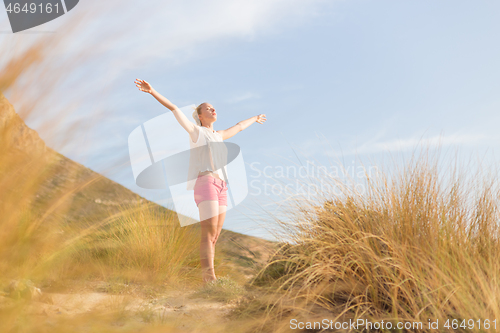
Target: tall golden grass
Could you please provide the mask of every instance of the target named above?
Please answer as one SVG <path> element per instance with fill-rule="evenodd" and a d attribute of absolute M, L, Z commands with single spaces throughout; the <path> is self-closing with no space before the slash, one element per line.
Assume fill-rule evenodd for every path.
<path fill-rule="evenodd" d="M 474 322 L 472 329 L 458 328 L 454 331 L 480 331 L 477 321 L 490 320 L 490 331 L 494 331 L 492 321 L 499 316 L 499 253 L 498 204 L 499 194 L 496 173 L 480 173 L 472 175 L 451 165 L 446 168 L 438 165 L 438 157 L 426 151 L 401 168 L 379 173 L 366 179 L 365 192 L 359 193 L 335 179 L 320 179 L 342 189 L 342 195 L 333 196 L 323 193 L 321 206 L 311 199 L 294 202 L 296 218 L 293 224 L 278 220 L 289 240 L 255 279 L 254 285 L 265 287 L 269 294 L 242 304 L 239 314 L 232 318 L 240 331 L 288 331 L 290 319 L 312 320 L 320 316 L 339 321 L 365 319 L 374 322 L 422 322 L 424 326 L 410 331 L 430 331 L 425 326 L 429 320 L 439 320 L 442 331 L 450 331 L 443 326 L 447 320 L 457 320 L 449 325 L 465 322 L 466 328 Z M 71 206 L 70 197 L 97 179 L 65 186 L 42 204 L 33 205 L 41 184 L 54 176 L 56 159 L 35 159 L 11 152 L 3 145 L 2 149 L 0 193 L 1 197 L 0 269 L 3 283 L 11 279 L 29 278 L 42 284 L 44 280 L 80 279 L 84 281 L 94 278 L 174 284 L 196 282 L 195 276 L 200 276 L 198 262 L 199 239 L 196 228 L 180 228 L 174 214 L 162 214 L 147 204 L 122 206 L 118 213 L 111 213 L 106 219 L 89 221 L 77 226 L 65 224 L 62 217 Z M 23 305 L 18 304 L 1 312 L 2 330 L 20 329 L 19 322 L 24 321 L 22 331 L 39 331 L 35 317 L 27 315 Z M 118 306 L 116 311 L 106 317 L 96 314 L 72 322 L 62 321 L 52 331 L 65 331 L 74 325 L 94 320 L 95 329 L 114 331 L 107 323 L 116 321 L 124 312 Z M 176 331 L 171 322 L 159 318 L 164 330 Z"/>
<path fill-rule="evenodd" d="M 201 284 L 201 272 L 199 260 L 200 232 L 195 226 L 181 228 L 175 212 L 160 209 L 150 202 L 131 204 L 123 204 L 117 209 L 110 210 L 107 218 L 91 217 L 70 223 L 65 219 L 66 213 L 72 209 L 73 198 L 90 185 L 100 179 L 101 175 L 75 182 L 59 182 L 57 187 L 44 198 L 40 197 L 44 184 L 58 179 L 58 156 L 50 154 L 36 158 L 6 147 L 8 140 L 2 140 L 2 153 L 0 157 L 0 285 L 2 290 L 8 286 L 11 280 L 23 281 L 29 278 L 36 286 L 55 285 L 64 286 L 67 281 L 84 286 L 89 281 L 108 281 L 112 292 L 114 282 L 119 281 L 139 286 L 139 297 L 144 289 L 166 291 L 177 288 L 194 287 Z M 4 293 L 0 291 L 0 331 L 15 331 L 32 332 L 43 331 L 64 332 L 83 325 L 89 325 L 100 330 L 114 331 L 113 324 L 122 318 L 137 315 L 123 310 L 125 304 L 116 304 L 105 314 L 95 312 L 74 319 L 62 318 L 55 322 L 51 319 L 48 326 L 40 325 L 40 316 L 30 314 L 31 309 L 41 304 L 20 300 L 5 304 Z M 178 322 L 158 316 L 154 313 L 142 313 L 153 323 L 162 324 L 165 331 L 175 332 Z M 153 325 L 151 331 L 157 330 Z M 7 127 L 3 133 L 9 132 Z"/>
<path fill-rule="evenodd" d="M 294 202 L 295 224 L 278 220 L 290 241 L 285 243 L 255 279 L 253 284 L 271 286 L 289 300 L 289 306 L 278 306 L 279 301 L 268 307 L 268 319 L 282 318 L 282 322 L 301 317 L 305 321 L 317 318 L 319 313 L 335 322 L 362 319 L 372 322 L 390 322 L 396 327 L 397 322 L 423 323 L 423 327 L 413 326 L 409 331 L 429 332 L 428 321 L 438 320 L 440 331 L 497 331 L 500 317 L 500 281 L 499 200 L 498 173 L 479 168 L 475 174 L 468 168 L 459 168 L 457 159 L 443 163 L 440 159 L 441 148 L 433 152 L 428 147 L 414 154 L 410 161 L 380 169 L 377 175 L 366 175 L 365 192 L 353 191 L 353 187 L 326 177 L 320 180 L 342 189 L 342 195 L 331 197 L 323 196 L 323 205 L 314 205 L 307 200 Z"/>
<path fill-rule="evenodd" d="M 450 165 L 446 168 L 439 167 L 437 157 L 425 152 L 415 157 L 401 169 L 395 168 L 367 178 L 364 193 L 357 193 L 337 179 L 318 179 L 343 189 L 338 197 L 320 193 L 321 201 L 305 199 L 294 202 L 288 209 L 295 214 L 294 224 L 277 219 L 288 239 L 254 281 L 254 285 L 264 287 L 268 294 L 242 303 L 231 324 L 211 327 L 201 326 L 191 330 L 203 332 L 230 330 L 234 332 L 262 331 L 277 332 L 290 330 L 289 319 L 313 320 L 320 317 L 341 321 L 364 318 L 373 321 L 421 321 L 425 327 L 413 331 L 431 331 L 425 328 L 428 319 L 440 321 L 441 331 L 450 331 L 443 326 L 447 319 L 476 324 L 469 330 L 459 326 L 455 331 L 480 331 L 476 321 L 490 319 L 490 331 L 494 331 L 491 320 L 500 319 L 500 259 L 497 173 L 471 175 Z M 5 286 L 10 279 L 30 279 L 38 283 L 50 280 L 89 279 L 140 281 L 152 284 L 194 284 L 199 282 L 199 236 L 196 228 L 180 228 L 173 214 L 159 212 L 147 204 L 124 206 L 104 218 L 86 220 L 79 224 L 66 224 L 63 217 L 71 207 L 72 198 L 100 177 L 69 184 L 59 184 L 58 189 L 40 201 L 37 196 L 43 183 L 56 178 L 58 157 L 50 154 L 38 157 L 12 151 L 9 126 L 2 129 L 0 145 L 0 285 Z M 58 34 L 51 43 L 35 43 L 18 57 L 11 59 L 0 72 L 0 92 L 16 87 L 15 95 L 24 96 L 43 77 L 51 83 L 37 89 L 38 93 L 22 101 L 25 107 L 20 113 L 27 116 L 71 67 L 71 62 L 55 71 L 42 65 L 48 49 L 58 45 Z M 94 331 L 136 331 L 136 328 L 124 329 L 108 325 L 124 314 L 120 306 L 106 318 L 95 312 L 75 319 L 62 319 L 47 326 L 39 325 L 40 319 L 26 312 L 29 303 L 17 303 L 0 309 L 0 332 L 69 332 L 83 326 Z M 162 327 L 150 327 L 147 331 L 176 332 L 178 325 L 159 318 Z M 23 85 L 14 86 L 35 65 L 44 67 L 23 79 Z"/>
<path fill-rule="evenodd" d="M 77 249 L 77 262 L 83 265 L 76 269 L 77 275 L 87 272 L 99 272 L 113 276 L 117 273 L 129 275 L 132 280 L 137 279 L 151 282 L 178 285 L 181 281 L 196 283 L 201 273 L 199 263 L 199 230 L 195 228 L 180 228 L 176 213 L 171 211 L 161 212 L 155 209 L 151 204 L 124 205 L 118 214 L 114 214 L 105 222 L 103 227 L 85 233 L 75 245 Z M 95 269 L 89 271 L 89 265 Z"/>
<path fill-rule="evenodd" d="M 199 264 L 199 230 L 196 226 L 181 228 L 175 213 L 157 209 L 153 203 L 123 204 L 117 209 L 110 209 L 106 217 L 92 216 L 68 223 L 66 216 L 73 208 L 74 198 L 89 186 L 104 177 L 97 174 L 92 177 L 76 180 L 70 173 L 61 178 L 59 165 L 62 157 L 50 150 L 38 150 L 30 146 L 25 132 L 19 133 L 20 119 L 0 125 L 0 332 L 69 332 L 85 326 L 104 331 L 127 330 L 112 327 L 118 317 L 124 316 L 122 303 L 111 308 L 109 316 L 94 312 L 77 318 L 52 319 L 42 323 L 40 317 L 29 312 L 40 304 L 22 300 L 9 301 L 4 289 L 12 279 L 19 281 L 29 279 L 37 286 L 56 284 L 62 285 L 69 280 L 83 283 L 92 280 L 136 282 L 146 288 L 173 288 L 201 285 L 201 272 Z M 74 28 L 86 20 L 82 17 L 76 16 L 64 34 L 44 35 L 10 59 L 7 55 L 15 50 L 2 47 L 10 44 L 1 39 L 2 56 L 8 60 L 0 71 L 0 96 L 4 93 L 10 93 L 16 102 L 16 110 L 24 120 L 38 111 L 37 107 L 54 101 L 52 91 L 74 69 L 95 57 L 90 50 L 77 55 L 79 59 L 66 59 L 64 63 L 50 60 L 51 55 L 64 49 L 64 45 L 74 34 Z M 52 130 L 64 132 L 68 141 L 74 138 L 73 130 L 78 124 L 72 124 L 69 130 L 60 126 L 78 104 L 74 102 L 68 110 L 62 105 L 52 105 L 53 109 L 64 110 L 54 119 L 46 119 L 41 125 Z M 174 332 L 179 323 L 155 317 L 155 323 L 163 324 L 161 331 Z M 160 330 L 152 325 L 151 332 Z M 207 331 L 205 326 L 197 331 Z"/>
<path fill-rule="evenodd" d="M 3 277 L 13 277 L 17 274 L 32 274 L 41 263 L 54 262 L 68 253 L 78 253 L 79 260 L 84 260 L 91 252 L 108 251 L 108 265 L 126 266 L 166 274 L 184 274 L 186 261 L 194 268 L 192 256 L 196 251 L 196 228 L 180 229 L 173 213 L 160 213 L 149 204 L 132 205 L 122 204 L 118 209 L 110 210 L 107 218 L 91 219 L 67 225 L 64 220 L 65 215 L 72 207 L 73 198 L 85 188 L 101 179 L 101 174 L 75 181 L 72 174 L 61 176 L 57 166 L 61 161 L 60 156 L 50 150 L 41 150 L 38 142 L 36 147 L 30 147 L 31 136 L 19 131 L 20 118 L 0 125 L 0 201 L 1 217 L 0 252 Z M 110 1 L 100 7 L 98 12 L 87 7 L 77 8 L 71 19 L 64 22 L 56 33 L 7 36 L 1 38 L 0 96 L 8 93 L 17 113 L 24 119 L 35 117 L 45 132 L 64 133 L 67 143 L 78 137 L 75 128 L 83 124 L 67 121 L 82 99 L 80 92 L 76 92 L 70 101 L 58 103 L 56 98 L 60 83 L 106 54 L 107 48 L 83 47 L 74 43 L 74 38 L 83 37 L 106 23 L 106 31 L 99 31 L 103 42 L 115 42 L 126 36 L 128 27 L 110 24 L 106 17 L 115 11 L 117 3 Z M 161 255 L 161 251 L 173 251 L 181 242 L 186 246 L 175 255 Z M 47 182 L 52 183 L 50 193 L 39 193 Z M 93 97 L 97 102 L 106 97 L 104 93 Z M 80 81 L 93 80 L 79 73 Z M 184 258 L 181 266 L 175 267 L 179 258 Z M 85 92 L 85 82 L 80 86 L 74 86 Z M 111 245 L 106 251 L 103 238 Z M 68 51 L 73 57 L 64 56 Z M 51 112 L 46 112 L 45 107 L 50 108 Z"/>

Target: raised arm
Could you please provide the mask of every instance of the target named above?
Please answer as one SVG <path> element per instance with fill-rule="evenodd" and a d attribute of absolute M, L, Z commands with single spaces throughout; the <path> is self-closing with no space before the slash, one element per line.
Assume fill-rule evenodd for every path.
<path fill-rule="evenodd" d="M 163 96 L 159 93 L 147 82 L 143 80 L 137 79 L 135 81 L 136 86 L 142 91 L 150 94 L 163 105 L 167 108 L 172 111 L 175 117 L 179 123 L 189 134 L 194 143 L 197 141 L 199 135 L 197 126 L 187 118 L 183 112 L 179 110 L 177 106 L 170 102 L 167 98 Z"/>
<path fill-rule="evenodd" d="M 239 122 L 235 125 L 225 130 L 218 131 L 222 136 L 223 140 L 229 139 L 230 138 L 239 132 L 245 129 L 255 122 L 259 122 L 257 123 L 262 124 L 266 121 L 266 117 L 264 113 L 259 115 L 255 116 L 245 120 Z"/>

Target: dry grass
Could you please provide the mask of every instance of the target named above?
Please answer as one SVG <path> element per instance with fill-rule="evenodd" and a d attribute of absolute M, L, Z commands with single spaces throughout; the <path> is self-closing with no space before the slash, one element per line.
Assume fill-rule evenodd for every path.
<path fill-rule="evenodd" d="M 295 216 L 295 224 L 278 221 L 291 241 L 284 244 L 253 282 L 258 288 L 246 293 L 238 289 L 235 296 L 244 296 L 231 318 L 233 325 L 213 327 L 214 331 L 238 328 L 242 332 L 277 332 L 290 330 L 290 319 L 310 320 L 319 316 L 340 321 L 362 319 L 387 322 L 439 320 L 442 326 L 448 319 L 475 320 L 475 328 L 468 331 L 477 331 L 477 320 L 499 318 L 499 275 L 498 183 L 494 173 L 469 174 L 451 165 L 446 169 L 438 166 L 438 158 L 426 151 L 400 169 L 396 168 L 366 180 L 366 193 L 357 193 L 337 179 L 320 179 L 333 183 L 344 191 L 338 197 L 321 193 L 319 200 L 297 200 L 288 208 Z M 198 249 L 199 237 L 197 228 L 180 228 L 174 214 L 161 213 L 148 204 L 124 205 L 104 219 L 88 220 L 78 225 L 65 223 L 63 217 L 71 206 L 71 197 L 96 180 L 60 185 L 61 190 L 42 202 L 37 201 L 37 193 L 41 182 L 56 177 L 55 159 L 45 156 L 38 158 L 13 153 L 5 143 L 2 147 L 0 191 L 1 196 L 0 270 L 4 285 L 11 278 L 32 280 L 40 284 L 48 280 L 79 279 L 83 281 L 95 279 L 110 281 L 109 292 L 120 293 L 130 282 L 156 286 L 169 283 L 172 287 L 199 283 Z M 30 315 L 28 303 L 19 303 L 1 309 L 2 329 L 27 332 L 76 330 L 77 324 L 92 330 L 114 331 L 116 323 L 124 323 L 124 317 L 130 316 L 121 303 L 111 305 L 109 314 L 91 313 L 77 320 L 48 321 L 47 326 L 39 326 L 37 316 Z M 149 324 L 153 332 L 159 324 L 164 331 L 175 331 L 184 324 L 146 308 L 136 315 Z M 126 331 L 125 323 L 115 331 Z M 412 331 L 430 331 L 425 328 Z"/>
<path fill-rule="evenodd" d="M 253 288 L 246 294 L 234 284 L 229 284 L 229 297 L 244 295 L 230 321 L 209 327 L 189 318 L 183 322 L 174 321 L 147 308 L 136 314 L 150 324 L 143 332 L 177 332 L 190 322 L 189 332 L 282 332 L 290 329 L 290 318 L 310 320 L 319 317 L 342 321 L 365 318 L 371 321 L 416 321 L 439 320 L 442 326 L 448 319 L 475 320 L 475 327 L 467 331 L 478 331 L 477 321 L 500 319 L 500 252 L 498 216 L 499 192 L 496 172 L 472 175 L 451 165 L 444 169 L 438 165 L 438 158 L 427 151 L 415 157 L 401 169 L 389 169 L 366 181 L 364 193 L 358 193 L 336 179 L 315 179 L 320 182 L 329 182 L 343 191 L 339 196 L 319 193 L 319 200 L 301 200 L 290 202 L 289 213 L 295 215 L 294 224 L 278 220 L 290 242 L 285 243 L 255 279 Z M 148 285 L 151 294 L 162 293 L 155 288 L 164 284 L 193 286 L 199 282 L 199 234 L 196 228 L 180 228 L 173 214 L 161 213 L 147 204 L 121 206 L 118 213 L 111 210 L 106 218 L 90 218 L 79 224 L 67 224 L 64 219 L 76 194 L 99 179 L 86 179 L 81 182 L 57 185 L 57 190 L 41 200 L 37 196 L 42 182 L 57 178 L 57 158 L 49 152 L 39 156 L 23 154 L 11 148 L 20 142 L 12 139 L 12 127 L 2 127 L 0 147 L 0 283 L 4 285 L 11 279 L 30 279 L 39 285 L 52 281 L 101 279 L 109 282 L 108 293 L 121 293 L 131 281 Z M 138 326 L 128 326 L 123 321 L 129 314 L 120 301 L 109 305 L 110 311 L 103 313 L 94 312 L 74 318 L 49 319 L 40 325 L 40 317 L 29 312 L 31 302 L 20 301 L 0 303 L 0 332 L 138 331 Z M 0 70 L 0 92 L 15 86 L 18 97 L 35 89 L 34 98 L 23 100 L 22 115 L 27 116 L 36 104 L 49 100 L 50 90 L 77 59 L 69 59 L 67 66 L 39 68 L 19 84 L 19 78 L 43 63 L 48 49 L 59 45 L 58 36 L 50 43 L 36 43 Z M 30 82 L 39 82 L 41 77 L 51 82 L 36 90 Z M 217 290 L 208 290 L 209 294 L 217 294 Z M 431 331 L 425 328 L 412 331 Z"/>
<path fill-rule="evenodd" d="M 111 207 L 105 216 L 91 212 L 80 220 L 68 223 L 67 218 L 75 207 L 85 202 L 80 199 L 85 190 L 101 180 L 102 176 L 82 177 L 61 173 L 61 156 L 46 147 L 36 134 L 26 129 L 22 120 L 17 117 L 0 119 L 0 144 L 0 332 L 11 332 L 126 331 L 136 331 L 145 325 L 126 326 L 123 317 L 141 317 L 139 313 L 126 312 L 119 297 L 103 312 L 94 311 L 77 317 L 46 318 L 35 310 L 51 303 L 47 300 L 41 303 L 23 299 L 12 300 L 1 289 L 9 285 L 11 279 L 33 281 L 36 286 L 49 286 L 73 293 L 67 285 L 84 285 L 95 280 L 108 282 L 105 292 L 116 294 L 132 292 L 137 297 L 154 298 L 170 289 L 198 286 L 202 282 L 199 264 L 199 228 L 192 226 L 181 228 L 175 213 L 160 209 L 151 203 L 123 204 Z M 67 59 L 63 62 L 50 60 L 51 53 L 57 53 L 71 37 L 73 30 L 68 28 L 65 34 L 45 35 L 5 62 L 6 66 L 0 69 L 1 116 L 5 115 L 2 92 L 9 92 L 21 107 L 15 111 L 26 119 L 40 105 L 47 104 L 64 111 L 57 115 L 57 120 L 49 119 L 41 125 L 65 133 L 69 142 L 76 123 L 68 128 L 60 126 L 77 103 L 66 109 L 65 105 L 51 105 L 53 98 L 50 91 L 74 69 L 74 63 L 86 64 L 90 53 L 77 54 L 78 59 Z M 189 318 L 180 321 L 170 318 L 167 322 L 160 314 L 145 314 L 152 325 L 145 328 L 149 331 L 178 332 L 180 327 L 190 322 L 190 331 L 219 331 L 218 327 L 208 328 Z M 76 16 L 71 25 L 82 23 Z M 3 53 L 4 61 L 8 53 Z M 220 259 L 216 258 L 216 266 Z"/>
<path fill-rule="evenodd" d="M 441 331 L 452 331 L 443 327 L 447 320 L 455 320 L 460 325 L 465 320 L 466 328 L 458 326 L 455 331 L 480 331 L 477 321 L 500 319 L 500 254 L 498 205 L 499 193 L 497 174 L 480 171 L 472 176 L 468 170 L 459 170 L 454 159 L 446 168 L 439 164 L 439 149 L 433 156 L 427 148 L 401 168 L 379 173 L 377 177 L 366 179 L 366 191 L 361 194 L 342 184 L 335 183 L 344 190 L 342 195 L 323 199 L 323 205 L 314 205 L 306 201 L 295 202 L 296 224 L 281 224 L 292 241 L 283 245 L 270 262 L 254 281 L 255 285 L 272 285 L 288 299 L 289 307 L 275 307 L 271 319 L 290 311 L 297 317 L 313 318 L 315 313 L 322 313 L 330 319 L 341 321 L 363 319 L 373 322 L 382 321 L 397 321 L 423 322 L 424 327 L 412 331 L 430 331 L 427 327 L 428 320 L 439 320 Z M 472 319 L 477 322 L 472 329 Z"/>
<path fill-rule="evenodd" d="M 124 294 L 143 299 L 155 299 L 173 289 L 182 288 L 194 289 L 201 284 L 201 272 L 199 264 L 199 228 L 192 226 L 181 228 L 174 212 L 159 210 L 151 203 L 126 204 L 119 207 L 117 214 L 110 210 L 108 219 L 89 218 L 79 223 L 67 223 L 64 218 L 67 210 L 71 208 L 71 198 L 95 180 L 62 185 L 63 190 L 51 194 L 51 198 L 41 201 L 36 197 L 41 183 L 56 176 L 53 163 L 35 159 L 30 162 L 22 155 L 17 156 L 7 153 L 0 156 L 2 170 L 0 182 L 0 217 L 0 287 L 7 287 L 11 279 L 32 281 L 45 292 L 44 286 L 51 286 L 64 292 L 88 292 L 93 290 L 73 286 L 83 286 L 93 281 L 107 281 L 106 285 L 100 287 L 99 291 L 109 294 Z M 62 332 L 83 330 L 112 331 L 134 331 L 145 325 L 152 332 L 161 326 L 165 332 L 177 332 L 179 328 L 189 323 L 190 331 L 217 331 L 226 324 L 207 330 L 203 325 L 203 317 L 196 321 L 186 317 L 181 320 L 170 317 L 146 307 L 139 311 L 125 310 L 125 300 L 118 298 L 106 307 L 106 311 L 93 311 L 72 319 L 63 315 L 58 319 L 41 317 L 36 308 L 46 306 L 38 302 L 11 299 L 0 294 L 0 331 L 33 332 Z M 216 266 L 221 261 L 217 257 Z"/>

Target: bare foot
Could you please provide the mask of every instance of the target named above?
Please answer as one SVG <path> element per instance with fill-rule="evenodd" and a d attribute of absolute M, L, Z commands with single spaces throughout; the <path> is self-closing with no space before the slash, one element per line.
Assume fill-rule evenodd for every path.
<path fill-rule="evenodd" d="M 204 285 L 205 286 L 210 283 L 214 281 L 216 281 L 216 279 L 210 279 L 208 280 L 204 280 L 203 286 Z"/>
<path fill-rule="evenodd" d="M 204 273 L 202 278 L 205 286 L 208 282 L 210 282 L 216 280 L 217 280 L 215 274 L 208 272 L 207 271 L 205 274 Z"/>

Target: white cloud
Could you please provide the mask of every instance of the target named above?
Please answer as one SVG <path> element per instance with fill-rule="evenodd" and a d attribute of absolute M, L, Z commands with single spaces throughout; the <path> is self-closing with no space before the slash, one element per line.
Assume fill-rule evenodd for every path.
<path fill-rule="evenodd" d="M 207 1 L 191 0 L 179 2 L 172 2 L 167 4 L 162 0 L 161 5 L 157 6 L 156 17 L 148 17 L 148 21 L 156 19 L 159 24 L 152 26 L 154 30 L 150 31 L 155 40 L 159 34 L 172 39 L 161 44 L 163 50 L 172 48 L 196 46 L 197 43 L 227 37 L 247 38 L 252 39 L 259 33 L 272 33 L 278 30 L 280 25 L 285 24 L 296 25 L 301 20 L 313 17 L 319 13 L 317 5 L 325 0 L 238 0 L 213 0 Z M 153 14 L 148 10 L 148 15 Z"/>
<path fill-rule="evenodd" d="M 348 147 L 343 146 L 336 142 L 331 142 L 325 138 L 313 138 L 304 140 L 298 144 L 293 144 L 290 148 L 296 150 L 297 154 L 304 157 L 311 157 L 323 155 L 329 157 L 338 157 L 354 155 L 371 154 L 386 152 L 400 152 L 409 151 L 418 147 L 423 148 L 427 147 L 434 148 L 456 145 L 475 145 L 487 143 L 491 141 L 489 137 L 483 134 L 463 134 L 437 135 L 426 138 L 417 136 L 401 139 L 394 139 L 383 141 L 377 141 L 380 135 L 378 132 L 376 140 L 368 140 L 359 146 L 352 144 Z"/>
<path fill-rule="evenodd" d="M 228 103 L 238 103 L 247 100 L 251 99 L 260 98 L 260 97 L 258 94 L 250 92 L 246 92 L 239 95 L 235 96 L 231 98 L 226 101 Z"/>
<path fill-rule="evenodd" d="M 79 3 L 71 12 L 36 29 L 42 31 L 55 31 L 55 33 L 0 34 L 0 49 L 7 51 L 0 53 L 0 68 L 35 43 L 48 41 L 52 37 L 63 37 L 61 43 L 44 51 L 48 54 L 31 71 L 39 74 L 26 74 L 25 89 L 16 89 L 23 92 L 28 91 L 36 96 L 28 100 L 37 100 L 40 95 L 47 101 L 56 98 L 58 110 L 51 109 L 51 114 L 61 113 L 66 114 L 65 104 L 73 103 L 77 99 L 97 102 L 107 100 L 107 95 L 117 83 L 116 79 L 136 68 L 165 72 L 181 63 L 188 63 L 198 58 L 212 56 L 221 51 L 216 48 L 220 41 L 253 40 L 263 35 L 278 34 L 287 27 L 296 26 L 325 13 L 319 9 L 328 0 L 192 0 L 176 1 L 154 0 L 146 2 L 139 2 L 128 0 L 112 1 L 85 0 Z M 59 78 L 71 84 L 59 84 L 56 89 L 48 89 L 51 84 L 34 85 L 32 78 L 42 76 L 48 83 L 50 78 Z M 256 93 L 247 92 L 233 98 L 235 102 L 258 97 Z M 0 27 L 8 28 L 8 22 L 5 16 L 0 21 Z M 34 92 L 36 86 L 46 89 L 42 93 Z M 47 113 L 35 109 L 34 114 L 43 114 L 47 119 Z"/>
<path fill-rule="evenodd" d="M 103 30 L 120 28 L 127 32 L 111 44 L 99 47 L 112 48 L 114 53 L 121 53 L 120 57 L 114 59 L 113 63 L 131 67 L 153 59 L 166 59 L 164 66 L 174 66 L 201 57 L 213 55 L 213 43 L 224 40 L 241 39 L 251 41 L 262 35 L 277 34 L 288 27 L 300 25 L 320 15 L 326 15 L 320 6 L 328 0 L 207 0 L 203 1 L 197 0 L 171 1 L 159 0 L 141 3 L 119 0 L 120 15 L 114 14 L 112 18 L 103 17 L 100 24 Z M 89 9 L 93 1 L 86 1 Z M 93 42 L 97 44 L 95 39 L 100 37 L 93 35 Z"/>
<path fill-rule="evenodd" d="M 300 25 L 320 15 L 326 15 L 321 5 L 329 2 L 325 0 L 197 0 L 171 1 L 159 0 L 144 2 L 138 2 L 130 0 L 110 1 L 86 0 L 79 3 L 75 9 L 60 18 L 36 28 L 37 31 L 46 30 L 54 31 L 58 34 L 67 33 L 69 27 L 75 27 L 77 22 L 81 23 L 60 48 L 53 50 L 52 55 L 59 55 L 76 59 L 84 53 L 87 59 L 98 55 L 99 64 L 104 67 L 98 69 L 99 75 L 106 75 L 107 82 L 126 68 L 136 68 L 156 59 L 164 60 L 163 69 L 201 57 L 212 56 L 216 50 L 213 43 L 224 40 L 241 39 L 251 41 L 261 35 L 278 34 L 288 27 Z M 9 56 L 14 57 L 21 49 L 41 39 L 50 37 L 50 34 L 35 33 L 33 34 L 5 34 L 0 37 L 0 45 L 10 52 Z M 0 27 L 8 29 L 8 20 L 4 16 L 0 21 Z M 18 50 L 14 53 L 14 44 Z"/>
<path fill-rule="evenodd" d="M 483 134 L 453 134 L 449 135 L 437 135 L 427 138 L 414 136 L 406 139 L 395 139 L 379 142 L 371 142 L 365 143 L 358 147 L 351 149 L 344 153 L 344 155 L 357 154 L 370 154 L 382 152 L 397 152 L 408 151 L 420 147 L 438 148 L 439 146 L 444 147 L 454 145 L 464 145 L 479 144 L 487 142 L 488 137 Z M 325 154 L 331 156 L 341 156 L 340 152 L 327 151 Z"/>

